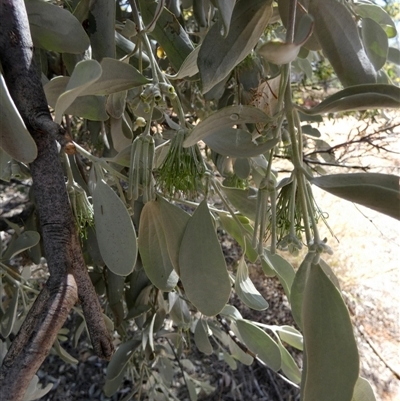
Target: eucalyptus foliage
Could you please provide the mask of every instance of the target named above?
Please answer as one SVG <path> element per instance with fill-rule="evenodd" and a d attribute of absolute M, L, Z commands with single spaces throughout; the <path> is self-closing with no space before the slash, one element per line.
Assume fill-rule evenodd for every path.
<path fill-rule="evenodd" d="M 77 155 L 63 156 L 69 194 L 91 278 L 122 341 L 107 368 L 105 394 L 111 397 L 127 375 L 150 399 L 165 400 L 176 399 L 169 389 L 177 361 L 186 347 L 191 331 L 200 353 L 220 355 L 232 369 L 256 360 L 300 388 L 303 401 L 355 401 L 376 400 L 367 381 L 359 376 L 359 358 L 350 318 L 335 275 L 321 256 L 332 253 L 327 241 L 321 238 L 318 229 L 319 212 L 312 198 L 313 186 L 399 219 L 399 177 L 380 174 L 319 174 L 303 161 L 303 138 L 313 141 L 318 132 L 309 125 L 318 116 L 330 113 L 400 106 L 400 90 L 390 82 L 383 69 L 391 51 L 388 39 L 397 36 L 395 23 L 383 9 L 369 1 L 311 0 L 243 0 L 121 1 L 110 8 L 106 1 L 99 1 L 95 11 L 90 0 L 70 0 L 63 3 L 25 0 L 45 93 L 56 122 L 63 124 L 74 139 Z M 29 248 L 36 263 L 40 259 L 39 235 L 32 227 L 14 228 L 16 233 L 1 257 L 2 283 L 12 295 L 5 312 L 1 312 L 1 333 L 4 339 L 17 330 L 31 300 L 26 294 L 33 285 L 26 270 L 16 276 L 7 264 L 11 258 Z M 256 289 L 249 276 L 246 260 L 259 261 L 266 276 L 276 276 L 281 282 L 300 330 L 248 321 L 228 302 L 234 292 L 246 306 L 262 312 L 269 304 Z M 2 179 L 21 178 L 20 171 L 36 157 L 36 149 L 1 78 L 0 134 Z M 342 87 L 313 108 L 304 108 L 293 100 L 293 65 L 309 76 L 317 60 L 329 59 Z M 227 268 L 216 231 L 225 230 L 242 246 L 243 254 L 234 269 Z M 297 272 L 276 250 L 295 252 L 305 246 L 308 251 Z M 213 388 L 184 374 L 191 400 L 195 400 L 200 390 L 211 392 Z M 292 163 L 292 172 L 282 177 L 275 174 L 276 155 L 283 153 Z M 298 366 L 284 344 L 303 350 L 303 366 Z M 46 391 L 37 389 L 37 379 L 28 390 L 30 400 Z M 53 348 L 65 360 L 75 363 L 58 342 Z M 77 342 L 84 328 L 84 322 L 74 335 Z M 17 313 L 20 300 L 24 304 L 23 313 Z"/>

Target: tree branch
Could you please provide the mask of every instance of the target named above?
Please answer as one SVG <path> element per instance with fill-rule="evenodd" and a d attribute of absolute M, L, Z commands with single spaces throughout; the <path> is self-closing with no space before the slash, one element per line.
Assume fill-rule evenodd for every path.
<path fill-rule="evenodd" d="M 34 191 L 42 233 L 45 253 L 50 273 L 50 277 L 28 314 L 16 338 L 11 346 L 0 370 L 0 385 L 2 392 L 2 401 L 14 401 L 22 399 L 28 385 L 50 350 L 58 333 L 71 309 L 79 298 L 81 302 L 94 350 L 99 357 L 109 359 L 113 352 L 114 348 L 103 318 L 100 304 L 89 277 L 84 261 L 69 201 L 55 139 L 64 145 L 70 140 L 63 128 L 52 120 L 40 79 L 33 60 L 33 46 L 25 6 L 23 0 L 0 0 L 0 58 L 6 83 L 13 100 L 37 146 L 38 156 L 30 165 Z"/>

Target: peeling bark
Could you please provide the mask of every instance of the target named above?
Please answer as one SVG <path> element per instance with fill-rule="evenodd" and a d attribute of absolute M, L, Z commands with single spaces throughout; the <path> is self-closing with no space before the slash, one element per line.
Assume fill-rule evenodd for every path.
<path fill-rule="evenodd" d="M 37 298 L 7 354 L 0 369 L 0 386 L 2 390 L 2 401 L 13 401 L 22 400 L 27 386 L 49 352 L 59 331 L 72 308 L 78 300 L 81 302 L 94 350 L 99 357 L 109 360 L 114 350 L 111 338 L 105 326 L 99 301 L 91 282 L 84 261 L 72 213 L 70 207 L 63 173 L 55 140 L 65 146 L 70 140 L 61 126 L 52 120 L 42 86 L 33 59 L 33 46 L 30 34 L 29 25 L 23 0 L 0 0 L 0 58 L 6 83 L 13 100 L 38 148 L 38 156 L 30 165 L 33 182 L 33 186 L 42 233 L 45 253 L 50 273 L 50 278 Z"/>

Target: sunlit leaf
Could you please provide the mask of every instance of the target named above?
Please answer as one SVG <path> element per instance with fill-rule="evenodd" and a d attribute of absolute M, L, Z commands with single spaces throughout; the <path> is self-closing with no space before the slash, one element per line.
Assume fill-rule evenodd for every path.
<path fill-rule="evenodd" d="M 376 72 L 374 68 L 366 54 L 360 39 L 357 26 L 350 12 L 346 6 L 336 0 L 310 0 L 308 12 L 314 17 L 315 23 L 314 31 L 318 40 L 322 47 L 324 53 L 332 65 L 340 81 L 345 87 L 360 84 L 375 83 L 377 79 Z"/>
<path fill-rule="evenodd" d="M 353 397 L 351 401 L 376 401 L 376 398 L 373 390 L 370 383 L 364 378 L 360 376 L 357 380 L 354 390 Z"/>
<path fill-rule="evenodd" d="M 191 77 L 198 73 L 198 69 L 197 62 L 198 55 L 201 46 L 198 46 L 189 54 L 182 64 L 179 70 L 176 74 L 172 75 L 167 74 L 168 78 L 172 80 L 185 78 L 186 77 Z"/>
<path fill-rule="evenodd" d="M 144 268 L 148 277 L 156 287 L 164 291 L 171 291 L 176 285 L 179 279 L 170 259 L 167 247 L 167 241 L 168 231 L 165 231 L 162 224 L 162 213 L 159 201 L 150 201 L 145 204 L 142 210 L 140 219 L 138 244 L 140 253 Z"/>
<path fill-rule="evenodd" d="M 137 242 L 135 230 L 130 216 L 124 204 L 112 189 L 101 179 L 97 184 L 93 193 L 93 199 L 95 223 L 96 235 L 101 255 L 108 268 L 115 274 L 125 276 L 132 272 L 137 259 Z"/>
<path fill-rule="evenodd" d="M 249 123 L 267 123 L 270 119 L 265 113 L 257 108 L 250 106 L 244 106 L 240 105 L 238 106 L 230 106 L 219 110 L 200 122 L 192 131 L 189 136 L 185 139 L 184 144 L 185 147 L 189 147 L 195 145 L 197 142 L 206 138 L 210 135 L 215 134 L 226 128 L 230 128 L 234 125 Z"/>
<path fill-rule="evenodd" d="M 304 400 L 345 401 L 351 401 L 354 389 L 359 373 L 359 358 L 350 317 L 345 304 L 338 290 L 324 273 L 319 265 L 311 265 L 304 291 L 302 314 L 305 351 L 307 355 L 307 364 L 304 384 Z"/>
<path fill-rule="evenodd" d="M 298 366 L 295 362 L 293 358 L 284 346 L 279 342 L 277 344 L 280 350 L 281 354 L 281 369 L 287 378 L 291 381 L 296 384 L 299 384 L 301 381 L 301 371 Z"/>
<path fill-rule="evenodd" d="M 268 308 L 268 304 L 267 302 L 255 287 L 248 274 L 248 268 L 243 255 L 238 264 L 235 282 L 235 291 L 238 296 L 244 304 L 251 308 L 255 310 L 264 310 Z"/>
<path fill-rule="evenodd" d="M 388 53 L 388 39 L 386 34 L 382 27 L 378 23 L 373 20 L 369 18 L 363 18 L 362 23 L 362 28 L 361 30 L 362 38 L 366 52 L 374 67 L 377 71 L 383 67 L 386 62 Z"/>
<path fill-rule="evenodd" d="M 2 74 L 0 74 L 0 147 L 5 151 L 13 158 L 24 163 L 30 163 L 37 157 L 37 148 L 35 143 L 28 131 L 10 95 L 6 85 Z"/>
<path fill-rule="evenodd" d="M 182 239 L 179 257 L 180 275 L 187 297 L 202 313 L 208 316 L 213 316 L 220 312 L 228 301 L 231 290 L 231 285 L 224 258 L 215 230 L 211 216 L 205 201 L 202 201 L 188 222 Z"/>
<path fill-rule="evenodd" d="M 248 0 L 237 2 L 232 14 L 229 32 L 225 38 L 221 34 L 221 28 L 218 24 L 214 24 L 208 32 L 202 44 L 198 57 L 198 65 L 202 83 L 202 92 L 206 93 L 231 73 L 232 69 L 247 56 L 257 43 L 266 26 L 272 14 L 272 1 L 268 0 Z"/>
<path fill-rule="evenodd" d="M 303 349 L 303 337 L 301 333 L 293 327 L 284 325 L 284 326 L 275 327 L 281 340 L 294 347 L 302 351 Z"/>
<path fill-rule="evenodd" d="M 254 353 L 270 368 L 275 371 L 279 370 L 281 366 L 281 353 L 277 344 L 266 332 L 249 321 L 245 320 L 237 320 L 236 323 L 240 334 L 246 346 Z"/>
<path fill-rule="evenodd" d="M 399 177 L 394 175 L 374 173 L 356 173 L 354 174 L 336 174 L 317 177 L 312 180 L 314 184 L 328 192 L 352 202 L 358 203 L 362 205 L 400 220 L 400 200 Z"/>
<path fill-rule="evenodd" d="M 81 24 L 68 10 L 44 1 L 34 0 L 30 0 L 24 3 L 27 11 L 33 41 L 36 46 L 41 47 L 45 49 L 63 53 L 82 53 L 90 46 L 89 38 L 86 33 Z"/>

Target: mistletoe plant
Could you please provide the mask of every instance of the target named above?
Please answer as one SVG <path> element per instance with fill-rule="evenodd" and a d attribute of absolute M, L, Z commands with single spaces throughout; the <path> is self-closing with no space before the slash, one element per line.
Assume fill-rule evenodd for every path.
<path fill-rule="evenodd" d="M 399 54 L 387 42 L 397 34 L 394 22 L 383 9 L 368 1 L 312 0 L 165 1 L 137 0 L 126 2 L 71 0 L 61 2 L 25 1 L 34 47 L 33 56 L 43 84 L 46 101 L 53 111 L 57 138 L 61 145 L 62 164 L 75 224 L 68 230 L 81 233 L 79 240 L 69 239 L 58 247 L 80 243 L 87 268 L 105 311 L 107 327 L 121 338 L 116 353 L 108 343 L 94 349 L 97 354 L 111 360 L 106 371 L 105 395 L 114 395 L 126 375 L 135 383 L 131 394 L 146 392 L 149 399 L 166 400 L 177 399 L 170 390 L 171 377 L 192 332 L 199 352 L 219 354 L 233 369 L 239 361 L 250 365 L 254 359 L 301 390 L 302 401 L 357 401 L 376 400 L 367 381 L 359 376 L 359 358 L 350 318 L 336 277 L 324 258 L 333 253 L 317 227 L 321 214 L 313 199 L 313 186 L 399 219 L 399 180 L 397 176 L 369 173 L 320 175 L 304 158 L 304 138 L 317 143 L 318 131 L 309 125 L 326 113 L 399 107 L 400 90 L 390 83 L 382 68 Z M 9 74 L 16 66 L 8 61 L 7 44 L 14 43 L 13 28 L 0 27 L 2 38 L 1 60 L 5 74 L 1 94 L 1 179 L 19 178 L 12 166 L 29 173 L 28 164 L 36 171 L 41 135 L 31 133 L 35 127 L 21 108 Z M 18 340 L 23 334 L 28 345 L 35 317 L 29 310 L 36 288 L 26 269 L 21 272 L 10 268 L 9 259 L 29 248 L 36 262 L 41 255 L 36 227 L 15 228 L 15 235 L 2 254 L 1 282 L 7 296 L 1 315 L 2 347 L 7 348 L 25 318 Z M 247 262 L 260 262 L 265 275 L 279 278 L 298 328 L 248 321 L 229 301 L 233 292 L 249 308 L 263 312 L 269 305 L 250 280 Z M 296 70 L 312 79 L 314 66 L 321 60 L 329 60 L 343 88 L 310 109 L 295 102 Z M 234 269 L 227 269 L 216 229 L 221 228 L 239 243 L 244 252 Z M 77 342 L 87 323 L 93 343 L 98 344 L 100 330 L 90 318 L 93 304 L 73 307 L 83 317 L 74 337 Z M 16 355 L 24 354 L 24 345 L 13 345 L 4 360 L 0 380 L 8 384 Z M 212 388 L 184 373 L 191 400 L 202 390 L 208 393 Z M 296 254 L 303 246 L 308 250 L 297 272 L 285 258 L 285 251 Z M 38 398 L 49 390 L 38 387 L 32 371 L 25 400 Z M 291 161 L 291 172 L 281 176 L 274 168 L 281 154 Z M 56 332 L 50 344 L 65 361 L 76 362 L 58 343 Z M 303 351 L 303 362 L 299 367 L 284 345 Z M 79 298 L 85 300 L 81 276 L 73 269 Z M 2 0 L 2 22 L 9 18 L 10 1 Z M 16 392 L 15 386 L 6 400 L 23 399 Z M 44 243 L 52 243 L 53 237 L 44 237 Z M 39 300 L 31 310 L 38 314 Z M 45 226 L 40 209 L 41 231 Z M 41 179 L 32 173 L 34 184 Z"/>

